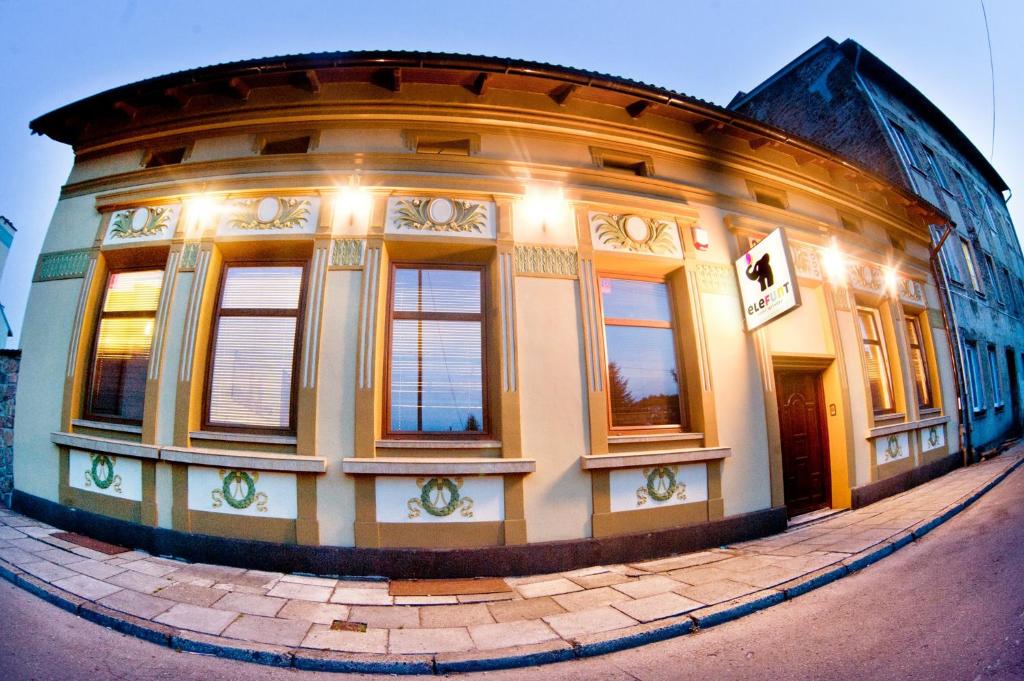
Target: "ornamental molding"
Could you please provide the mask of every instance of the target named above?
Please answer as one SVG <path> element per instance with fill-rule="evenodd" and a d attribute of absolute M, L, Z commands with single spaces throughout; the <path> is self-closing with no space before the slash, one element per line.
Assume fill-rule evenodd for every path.
<path fill-rule="evenodd" d="M 337 239 L 332 242 L 330 267 L 360 267 L 363 263 L 364 241 L 361 239 Z"/>
<path fill-rule="evenodd" d="M 882 465 L 906 458 L 910 457 L 908 432 L 899 432 L 880 437 L 875 439 L 876 465 Z"/>
<path fill-rule="evenodd" d="M 238 199 L 233 201 L 228 212 L 225 226 L 227 230 L 238 232 L 269 231 L 309 231 L 308 227 L 312 224 L 311 218 L 312 200 L 305 198 L 269 197 L 262 198 Z"/>
<path fill-rule="evenodd" d="M 924 286 L 920 282 L 910 279 L 906 279 L 900 278 L 897 285 L 899 297 L 902 302 L 908 303 L 919 306 L 925 306 L 926 302 L 924 290 Z"/>
<path fill-rule="evenodd" d="M 817 249 L 811 247 L 798 244 L 791 244 L 791 252 L 794 266 L 797 276 L 801 278 L 811 279 L 819 281 L 823 280 L 823 274 L 819 254 Z"/>
<path fill-rule="evenodd" d="M 724 295 L 738 296 L 738 291 L 736 286 L 734 269 L 728 265 L 721 263 L 698 262 L 693 266 L 696 276 L 698 289 L 705 293 Z"/>
<path fill-rule="evenodd" d="M 849 284 L 854 288 L 859 290 L 877 294 L 882 294 L 885 290 L 885 277 L 881 267 L 863 263 L 851 263 L 847 265 L 847 276 Z"/>
<path fill-rule="evenodd" d="M 105 454 L 99 454 L 89 453 L 91 467 L 85 471 L 84 487 L 88 489 L 94 486 L 99 490 L 106 490 L 110 488 L 117 494 L 122 494 L 122 477 L 115 472 L 116 457 Z"/>
<path fill-rule="evenodd" d="M 566 277 L 574 278 L 578 276 L 578 253 L 576 249 L 544 246 L 521 246 L 517 245 L 514 250 L 515 260 L 515 270 L 517 275 L 536 275 Z"/>
<path fill-rule="evenodd" d="M 83 277 L 87 268 L 92 249 L 85 248 L 40 254 L 32 282 L 40 282 Z"/>
<path fill-rule="evenodd" d="M 463 478 L 434 477 L 428 479 L 416 478 L 416 486 L 420 488 L 420 495 L 408 500 L 407 504 L 409 520 L 420 517 L 422 510 L 435 517 L 446 517 L 451 515 L 458 509 L 462 517 L 473 518 L 473 499 L 459 494 L 463 484 Z"/>
<path fill-rule="evenodd" d="M 649 502 L 663 503 L 674 498 L 680 501 L 687 500 L 685 483 L 677 482 L 678 466 L 664 466 L 652 468 L 646 468 L 641 471 L 645 479 L 645 484 L 636 490 L 637 508 L 645 505 Z"/>
<path fill-rule="evenodd" d="M 432 235 L 443 234 L 449 236 L 494 238 L 494 203 L 444 197 L 391 197 L 388 202 L 386 232 L 393 233 Z"/>
<path fill-rule="evenodd" d="M 173 226 L 176 222 L 179 209 L 176 205 L 162 207 L 139 207 L 115 212 L 111 217 L 110 224 L 105 243 L 116 243 L 129 240 L 169 238 L 173 235 Z"/>
<path fill-rule="evenodd" d="M 180 261 L 179 269 L 183 271 L 190 271 L 195 269 L 197 263 L 198 255 L 200 251 L 200 244 L 195 242 L 185 244 Z"/>
<path fill-rule="evenodd" d="M 674 222 L 633 214 L 620 214 L 593 212 L 589 216 L 593 244 L 598 250 L 621 251 L 639 254 L 665 256 L 677 256 L 681 254 L 681 250 L 678 233 Z"/>
<path fill-rule="evenodd" d="M 266 513 L 268 509 L 268 495 L 262 491 L 257 491 L 256 486 L 260 476 L 259 472 L 255 471 L 231 470 L 220 470 L 219 475 L 222 481 L 221 487 L 211 490 L 212 508 L 217 509 L 222 507 L 225 503 L 232 508 L 238 510 L 244 510 L 253 505 L 258 512 Z"/>

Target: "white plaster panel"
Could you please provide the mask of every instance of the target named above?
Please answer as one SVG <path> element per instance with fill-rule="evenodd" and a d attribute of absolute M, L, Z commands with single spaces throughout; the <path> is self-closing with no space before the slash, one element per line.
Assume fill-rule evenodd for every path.
<path fill-rule="evenodd" d="M 386 215 L 385 232 L 389 234 L 416 235 L 443 238 L 481 238 L 492 239 L 496 238 L 496 224 L 495 207 L 494 202 L 466 200 L 455 197 L 433 198 L 406 196 L 396 196 L 388 199 Z M 460 222 L 459 209 L 457 202 L 462 203 L 461 209 L 478 209 L 479 219 L 468 219 Z M 403 217 L 403 211 L 421 211 L 422 221 L 411 220 Z M 462 227 L 456 229 L 450 225 L 462 222 Z"/>
<path fill-rule="evenodd" d="M 909 436 L 908 432 L 901 432 L 894 434 L 874 439 L 874 445 L 877 465 L 881 465 L 904 459 L 910 457 Z"/>
<path fill-rule="evenodd" d="M 68 198 L 58 201 L 46 233 L 41 250 L 42 253 L 91 247 L 94 243 L 100 226 L 101 217 L 95 206 L 95 194 Z"/>
<path fill-rule="evenodd" d="M 504 521 L 504 485 L 502 476 L 446 477 L 431 477 L 377 476 L 375 480 L 377 521 L 385 523 L 446 523 Z M 452 508 L 445 516 L 428 512 L 428 508 L 443 509 Z M 426 495 L 428 505 L 423 502 L 423 487 L 429 486 Z"/>
<path fill-rule="evenodd" d="M 946 428 L 945 424 L 941 424 L 922 429 L 919 432 L 921 451 L 926 452 L 941 448 L 946 444 Z"/>
<path fill-rule="evenodd" d="M 216 234 L 223 236 L 237 236 L 260 237 L 277 235 L 310 234 L 315 233 L 318 222 L 320 203 L 319 197 L 311 196 L 290 197 L 284 196 L 266 196 L 253 198 L 229 200 L 224 204 Z"/>
<path fill-rule="evenodd" d="M 135 501 L 142 501 L 142 469 L 140 460 L 128 457 L 100 454 L 72 449 L 69 452 L 69 479 L 68 483 L 70 487 L 99 494 Z M 95 464 L 96 476 L 92 475 Z"/>
<path fill-rule="evenodd" d="M 267 517 L 293 519 L 297 518 L 297 482 L 295 474 L 264 471 L 222 469 L 203 466 L 188 466 L 188 506 L 190 510 L 256 517 Z M 252 498 L 244 508 L 232 506 L 224 492 L 225 485 L 233 499 L 239 502 L 245 502 L 248 491 L 252 488 Z M 232 475 L 226 486 L 225 480 Z"/>
<path fill-rule="evenodd" d="M 702 463 L 681 465 L 657 466 L 611 470 L 609 476 L 610 480 L 611 512 L 626 511 L 707 501 L 707 467 Z M 656 498 L 664 496 L 670 497 L 663 500 Z M 652 488 L 655 495 L 649 493 Z"/>
<path fill-rule="evenodd" d="M 174 236 L 180 214 L 180 205 L 175 205 L 155 207 L 141 207 L 117 211 L 111 215 L 104 240 L 105 245 L 169 240 Z M 138 233 L 146 229 L 150 223 L 153 228 L 152 233 L 146 234 Z M 155 228 L 160 225 L 159 229 Z"/>
<path fill-rule="evenodd" d="M 682 253 L 677 226 L 674 219 L 661 216 L 622 215 L 601 211 L 588 212 L 588 218 L 593 246 L 596 250 L 618 252 L 626 252 L 638 255 L 655 255 L 665 257 L 677 257 Z M 617 229 L 604 221 L 601 216 L 625 218 L 622 229 Z"/>
<path fill-rule="evenodd" d="M 173 491 L 172 465 L 158 460 L 155 469 L 155 497 L 157 509 L 157 526 L 171 530 L 172 526 Z"/>
<path fill-rule="evenodd" d="M 119 153 L 102 155 L 83 160 L 76 160 L 68 179 L 68 184 L 70 184 L 141 169 L 143 151 L 139 149 Z"/>

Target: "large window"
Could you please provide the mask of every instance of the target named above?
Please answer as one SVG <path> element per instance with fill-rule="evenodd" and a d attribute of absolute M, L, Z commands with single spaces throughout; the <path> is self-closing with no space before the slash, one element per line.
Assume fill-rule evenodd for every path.
<path fill-rule="evenodd" d="M 927 352 L 926 352 L 919 319 L 915 317 L 906 317 L 906 329 L 911 363 L 919 407 L 924 410 L 935 406 L 931 387 Z"/>
<path fill-rule="evenodd" d="M 942 172 L 937 158 L 933 150 L 926 146 L 924 146 L 925 156 L 930 172 L 943 189 L 948 189 L 946 178 Z"/>
<path fill-rule="evenodd" d="M 610 417 L 611 429 L 636 429 L 660 427 L 684 427 L 676 343 L 673 327 L 668 286 L 663 282 L 603 276 L 600 283 L 605 329 Z"/>
<path fill-rule="evenodd" d="M 990 373 L 993 396 L 993 407 L 1000 408 L 1004 406 L 1004 402 L 1001 383 L 1001 376 L 999 372 L 997 354 L 995 346 L 990 345 L 987 352 L 988 356 L 989 372 Z"/>
<path fill-rule="evenodd" d="M 983 292 L 979 277 L 977 270 L 977 265 L 972 252 L 970 245 L 966 239 L 960 239 L 962 253 L 970 282 L 974 290 L 979 293 Z"/>
<path fill-rule="evenodd" d="M 389 328 L 388 434 L 393 437 L 482 437 L 489 432 L 485 377 L 486 373 L 484 327 L 484 271 L 481 267 L 396 264 L 392 270 Z"/>
<path fill-rule="evenodd" d="M 872 401 L 873 409 L 876 414 L 889 413 L 895 411 L 892 387 L 884 338 L 877 309 L 858 307 L 858 313 L 864 358 Z"/>
<path fill-rule="evenodd" d="M 920 164 L 905 131 L 901 126 L 890 120 L 890 124 L 893 130 L 896 141 L 900 151 L 908 165 L 919 167 Z"/>
<path fill-rule="evenodd" d="M 142 421 L 147 371 L 154 328 L 154 320 L 159 301 L 163 276 L 163 270 L 113 272 L 109 275 L 95 338 L 85 412 L 87 418 L 139 425 Z"/>
<path fill-rule="evenodd" d="M 978 355 L 977 346 L 974 342 L 967 342 L 965 345 L 965 353 L 972 410 L 976 413 L 981 412 L 985 410 L 985 395 Z"/>
<path fill-rule="evenodd" d="M 303 296 L 304 267 L 298 264 L 252 265 L 230 264 L 224 268 L 213 333 L 207 391 L 206 427 L 272 433 L 294 433 L 295 363 L 299 341 L 298 323 Z"/>

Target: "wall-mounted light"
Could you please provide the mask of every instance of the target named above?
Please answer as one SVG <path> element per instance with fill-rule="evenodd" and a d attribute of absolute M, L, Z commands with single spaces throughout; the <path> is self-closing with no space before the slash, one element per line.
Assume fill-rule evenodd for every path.
<path fill-rule="evenodd" d="M 220 211 L 220 204 L 213 197 L 206 195 L 199 195 L 189 198 L 186 203 L 189 219 L 186 229 L 186 238 L 194 239 L 200 237 L 207 227 L 213 223 Z"/>
<path fill-rule="evenodd" d="M 845 283 L 847 274 L 847 266 L 846 259 L 835 243 L 823 250 L 822 261 L 826 275 L 831 282 L 835 284 L 840 284 Z"/>
<path fill-rule="evenodd" d="M 523 206 L 526 218 L 529 222 L 547 227 L 547 226 L 560 223 L 565 219 L 568 209 L 568 203 L 565 198 L 563 190 L 559 187 L 550 187 L 532 186 L 527 188 L 523 200 Z"/>
<path fill-rule="evenodd" d="M 347 186 L 340 187 L 336 192 L 334 200 L 335 225 L 351 226 L 357 222 L 367 221 L 372 205 L 372 194 L 356 182 Z"/>
<path fill-rule="evenodd" d="M 884 278 L 886 289 L 892 293 L 896 293 L 899 280 L 899 278 L 895 270 L 890 267 L 884 268 Z"/>

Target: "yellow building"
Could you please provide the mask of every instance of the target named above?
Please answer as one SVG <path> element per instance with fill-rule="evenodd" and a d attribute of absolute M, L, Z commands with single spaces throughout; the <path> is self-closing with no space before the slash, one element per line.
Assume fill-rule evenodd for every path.
<path fill-rule="evenodd" d="M 521 61 L 427 53 L 331 53 L 240 62 L 163 76 L 95 95 L 34 120 L 32 130 L 73 146 L 77 157 L 43 245 L 26 315 L 15 446 L 15 508 L 102 538 L 197 559 L 339 573 L 443 575 L 543 571 L 664 554 L 780 531 L 792 515 L 866 503 L 947 471 L 959 462 L 956 397 L 944 324 L 931 274 L 927 224 L 947 221 L 935 207 L 813 144 L 694 98 L 612 76 Z M 748 332 L 750 320 L 776 307 L 787 312 Z M 771 269 L 760 252 L 774 247 Z"/>

